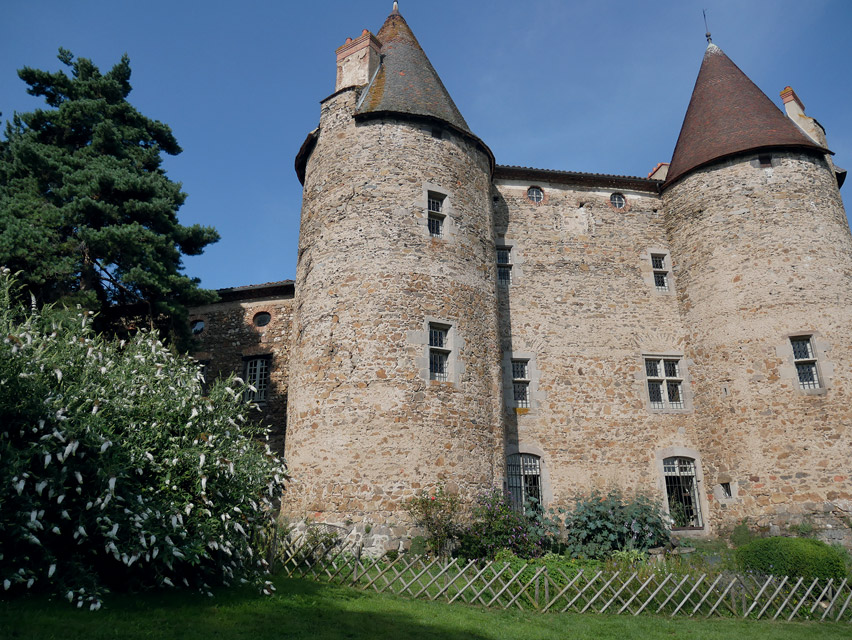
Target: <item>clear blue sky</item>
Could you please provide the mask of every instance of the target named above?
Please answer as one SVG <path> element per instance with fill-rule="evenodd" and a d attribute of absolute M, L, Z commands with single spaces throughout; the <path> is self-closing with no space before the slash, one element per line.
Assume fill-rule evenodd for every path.
<path fill-rule="evenodd" d="M 600 0 L 554 1 L 401 0 L 399 7 L 473 131 L 491 147 L 499 163 L 555 169 L 645 176 L 658 161 L 669 161 L 706 45 L 701 8 L 707 8 L 713 39 L 753 81 L 779 105 L 778 93 L 787 83 L 795 89 L 811 114 L 826 128 L 837 165 L 852 169 L 852 73 L 852 3 L 847 0 Z M 306 134 L 319 123 L 319 101 L 334 91 L 335 49 L 366 27 L 375 34 L 392 8 L 392 0 L 242 1 L 8 0 L 3 11 L 4 32 L 0 44 L 0 109 L 5 117 L 41 106 L 15 74 L 23 65 L 52 70 L 62 67 L 55 56 L 60 45 L 108 70 L 127 51 L 133 68 L 131 102 L 145 114 L 171 126 L 185 152 L 165 162 L 170 178 L 182 182 L 189 198 L 180 211 L 181 222 L 214 225 L 223 237 L 202 256 L 185 259 L 186 272 L 202 279 L 203 286 L 216 288 L 292 278 L 295 272 L 301 190 L 292 162 Z"/>

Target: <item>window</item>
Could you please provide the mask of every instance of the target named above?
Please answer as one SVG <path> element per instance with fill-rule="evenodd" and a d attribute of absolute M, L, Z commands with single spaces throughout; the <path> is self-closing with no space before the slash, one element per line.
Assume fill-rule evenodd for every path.
<path fill-rule="evenodd" d="M 540 457 L 530 454 L 517 453 L 507 456 L 507 479 L 510 498 L 513 509 L 519 512 L 523 512 L 525 503 L 531 500 L 535 500 L 535 507 L 540 509 L 542 496 L 541 491 L 541 472 Z"/>
<path fill-rule="evenodd" d="M 440 381 L 448 381 L 449 377 L 449 357 L 450 353 L 448 336 L 449 332 L 449 327 L 445 325 L 441 325 L 429 323 L 429 361 L 430 379 Z"/>
<path fill-rule="evenodd" d="M 732 490 L 730 482 L 721 482 L 720 485 L 722 493 L 723 498 L 732 498 L 733 496 Z"/>
<path fill-rule="evenodd" d="M 645 357 L 645 370 L 649 397 L 652 409 L 684 409 L 683 392 L 683 380 L 680 369 L 680 360 L 671 358 L 649 358 Z"/>
<path fill-rule="evenodd" d="M 193 335 L 197 335 L 203 332 L 205 325 L 204 321 L 199 319 L 192 321 L 191 326 L 191 330 Z"/>
<path fill-rule="evenodd" d="M 817 368 L 817 361 L 813 347 L 812 336 L 801 336 L 790 339 L 800 389 L 818 389 L 822 387 Z"/>
<path fill-rule="evenodd" d="M 672 529 L 703 528 L 696 477 L 696 467 L 694 459 L 685 457 L 670 457 L 663 460 L 663 473 L 664 473 L 669 514 L 673 521 Z"/>
<path fill-rule="evenodd" d="M 612 206 L 616 209 L 621 209 L 625 208 L 626 204 L 626 200 L 623 194 L 619 193 L 613 193 L 610 197 L 610 202 Z"/>
<path fill-rule="evenodd" d="M 758 161 L 760 168 L 770 168 L 772 165 L 772 160 L 771 155 L 758 155 Z"/>
<path fill-rule="evenodd" d="M 536 186 L 531 186 L 527 191 L 527 198 L 531 201 L 535 203 L 541 203 L 544 199 L 544 194 L 541 188 Z"/>
<path fill-rule="evenodd" d="M 520 408 L 530 408 L 530 387 L 529 364 L 529 360 L 511 360 L 512 372 L 513 396 L 514 406 Z"/>
<path fill-rule="evenodd" d="M 656 291 L 669 291 L 669 279 L 667 263 L 667 256 L 664 254 L 651 254 L 651 258 L 653 273 L 654 283 Z"/>
<path fill-rule="evenodd" d="M 498 284 L 503 285 L 511 284 L 512 278 L 511 247 L 505 246 L 496 246 L 497 262 L 497 276 Z"/>
<path fill-rule="evenodd" d="M 271 314 L 267 312 L 260 312 L 254 315 L 253 321 L 254 325 L 260 327 L 268 325 L 271 320 Z"/>
<path fill-rule="evenodd" d="M 268 393 L 270 370 L 270 362 L 271 358 L 268 356 L 259 356 L 245 359 L 245 373 L 244 377 L 246 384 L 254 387 L 256 391 L 249 389 L 245 391 L 244 400 L 260 403 L 266 402 Z"/>
<path fill-rule="evenodd" d="M 445 216 L 443 210 L 445 195 L 430 191 L 427 193 L 428 213 L 428 228 L 430 237 L 442 237 L 444 234 L 444 224 Z"/>

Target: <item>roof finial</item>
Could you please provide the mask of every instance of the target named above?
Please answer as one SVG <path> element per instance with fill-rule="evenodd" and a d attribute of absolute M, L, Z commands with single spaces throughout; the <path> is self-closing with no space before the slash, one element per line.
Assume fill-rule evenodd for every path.
<path fill-rule="evenodd" d="M 712 44 L 712 40 L 707 21 L 706 10 L 707 9 L 703 9 L 702 11 L 703 13 L 705 25 L 705 29 L 706 31 L 705 36 L 707 40 L 708 44 Z"/>
<path fill-rule="evenodd" d="M 398 13 L 398 4 L 397 0 L 394 0 L 393 4 L 393 8 L 392 13 Z"/>

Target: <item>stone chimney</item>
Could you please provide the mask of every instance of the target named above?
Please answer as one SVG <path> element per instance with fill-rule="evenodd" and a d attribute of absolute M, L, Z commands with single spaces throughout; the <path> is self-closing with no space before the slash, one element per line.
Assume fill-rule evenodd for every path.
<path fill-rule="evenodd" d="M 780 93 L 787 116 L 807 135 L 815 142 L 820 145 L 827 148 L 827 144 L 825 132 L 819 123 L 814 119 L 805 115 L 805 106 L 792 88 L 788 85 Z"/>
<path fill-rule="evenodd" d="M 368 84 L 378 68 L 380 61 L 381 44 L 378 39 L 365 28 L 357 39 L 347 38 L 346 43 L 336 50 L 337 60 L 337 71 L 335 91 L 352 86 L 362 86 Z"/>

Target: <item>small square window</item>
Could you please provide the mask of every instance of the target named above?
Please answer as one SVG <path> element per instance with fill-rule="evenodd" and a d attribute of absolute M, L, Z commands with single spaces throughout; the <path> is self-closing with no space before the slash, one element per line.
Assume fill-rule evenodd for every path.
<path fill-rule="evenodd" d="M 801 336 L 790 339 L 796 368 L 799 385 L 800 389 L 818 389 L 822 387 L 817 366 L 817 360 L 813 346 L 812 340 L 812 336 Z"/>
<path fill-rule="evenodd" d="M 444 216 L 436 214 L 430 213 L 428 217 L 428 223 L 429 235 L 432 237 L 442 237 L 443 235 Z"/>
<path fill-rule="evenodd" d="M 724 482 L 719 486 L 721 486 L 722 494 L 724 498 L 733 498 L 732 490 L 730 482 Z"/>

